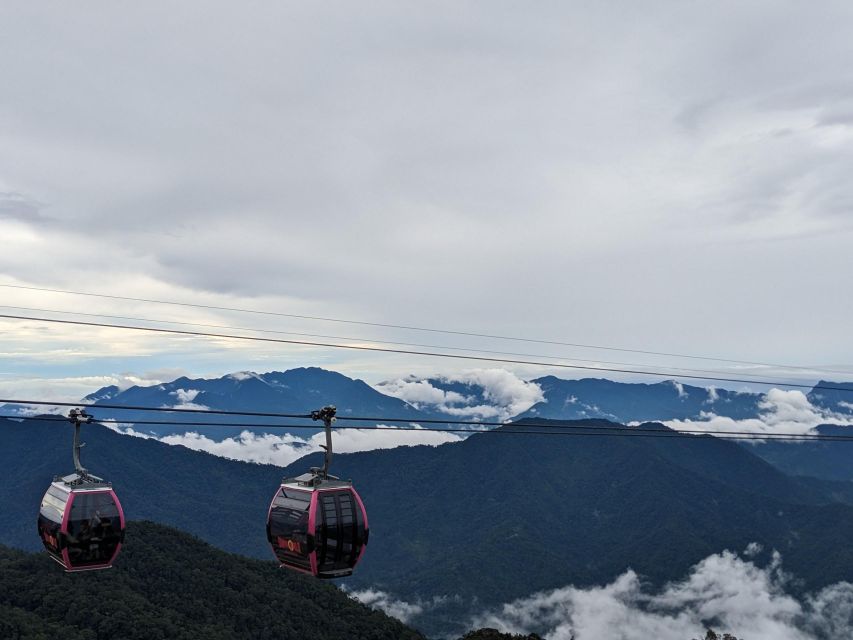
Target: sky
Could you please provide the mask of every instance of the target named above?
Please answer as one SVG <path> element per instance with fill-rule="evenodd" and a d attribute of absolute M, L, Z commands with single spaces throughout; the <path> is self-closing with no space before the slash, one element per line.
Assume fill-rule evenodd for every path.
<path fill-rule="evenodd" d="M 565 361 L 693 368 L 804 380 L 853 379 L 853 344 L 849 339 L 853 220 L 853 5 L 847 2 L 662 2 L 496 2 L 154 3 L 5 3 L 0 12 L 0 283 L 461 331 L 807 367 L 803 370 L 685 359 L 106 299 L 0 287 L 3 305 L 64 312 L 0 309 L 0 313 L 69 319 L 74 312 L 333 336 L 368 345 L 381 340 L 558 357 Z M 481 364 L 398 355 L 128 332 L 0 319 L 0 392 L 74 399 L 115 380 L 152 383 L 177 377 L 322 365 L 375 383 L 412 374 L 451 374 Z M 556 372 L 546 366 L 506 366 L 525 379 Z"/>

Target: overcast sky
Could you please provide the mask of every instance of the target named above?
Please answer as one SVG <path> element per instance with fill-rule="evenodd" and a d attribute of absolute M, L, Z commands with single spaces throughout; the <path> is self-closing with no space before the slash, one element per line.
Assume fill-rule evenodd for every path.
<path fill-rule="evenodd" d="M 849 2 L 430 2 L 4 3 L 0 16 L 0 282 L 182 301 L 838 369 L 853 366 L 850 319 L 853 314 L 853 5 Z M 0 326 L 0 389 L 72 394 L 122 373 L 144 380 L 318 364 L 375 381 L 406 374 L 454 371 L 472 365 L 408 357 L 150 336 L 2 320 Z M 506 350 L 589 359 L 698 367 L 698 362 L 541 345 L 520 344 L 0 289 L 3 304 L 345 336 Z M 526 378 L 546 370 L 515 367 Z"/>

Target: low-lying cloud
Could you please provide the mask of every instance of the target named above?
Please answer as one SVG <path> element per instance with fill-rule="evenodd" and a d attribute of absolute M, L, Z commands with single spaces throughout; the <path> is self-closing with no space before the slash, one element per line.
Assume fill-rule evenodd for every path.
<path fill-rule="evenodd" d="M 455 605 L 463 601 L 460 596 L 435 596 L 430 599 L 417 598 L 412 602 L 400 599 L 388 592 L 380 589 L 368 588 L 363 590 L 347 592 L 350 597 L 372 608 L 380 610 L 404 623 L 410 623 L 414 619 L 425 614 L 429 615 L 432 611 L 438 611 L 451 604 Z M 342 587 L 346 592 L 346 585 Z"/>
<path fill-rule="evenodd" d="M 665 421 L 664 424 L 676 430 L 710 430 L 724 432 L 747 432 L 761 434 L 797 435 L 812 433 L 815 427 L 824 424 L 847 425 L 853 423 L 853 417 L 840 415 L 814 406 L 803 391 L 771 389 L 759 405 L 761 412 L 757 418 L 737 419 L 717 415 L 710 412 L 703 412 L 700 420 L 685 419 Z"/>
<path fill-rule="evenodd" d="M 468 386 L 472 392 L 468 395 L 437 387 L 429 380 L 411 376 L 387 381 L 376 385 L 378 391 L 405 401 L 420 409 L 436 411 L 462 419 L 493 419 L 505 421 L 525 411 L 535 404 L 544 400 L 544 395 L 540 386 L 534 382 L 524 380 L 506 369 L 474 369 L 455 375 L 437 376 L 432 379 L 437 384 L 460 384 Z"/>
<path fill-rule="evenodd" d="M 30 376 L 0 378 L 0 394 L 5 398 L 42 398 L 66 402 L 75 402 L 99 388 L 113 386 L 122 391 L 136 385 L 145 386 L 155 384 L 185 374 L 181 368 L 140 373 L 126 373 L 103 375 L 92 375 L 57 378 L 38 377 Z"/>
<path fill-rule="evenodd" d="M 703 636 L 708 626 L 751 640 L 826 640 L 853 637 L 853 584 L 843 582 L 832 585 L 799 600 L 785 590 L 791 578 L 782 571 L 780 555 L 774 552 L 766 566 L 761 567 L 751 558 L 759 552 L 751 545 L 746 559 L 728 551 L 712 555 L 698 563 L 683 581 L 671 583 L 656 593 L 647 589 L 638 575 L 630 569 L 608 585 L 586 589 L 568 587 L 535 594 L 473 618 L 471 627 L 491 627 L 513 633 L 540 633 L 548 640 L 649 640 L 685 640 Z"/>
<path fill-rule="evenodd" d="M 349 594 L 352 598 L 368 606 L 383 611 L 387 614 L 405 623 L 409 622 L 412 618 L 423 613 L 424 609 L 423 605 L 419 603 L 411 603 L 397 599 L 387 592 L 373 589 L 367 589 L 360 591 L 354 591 Z"/>
<path fill-rule="evenodd" d="M 164 408 L 182 409 L 191 410 L 209 410 L 210 408 L 201 404 L 193 402 L 200 392 L 199 390 L 191 389 L 177 389 L 169 394 L 176 397 L 177 403 L 173 405 L 165 405 Z"/>
<path fill-rule="evenodd" d="M 116 426 L 108 425 L 123 434 L 158 440 L 167 444 L 184 446 L 190 449 L 207 452 L 225 458 L 250 462 L 286 466 L 304 456 L 323 450 L 320 445 L 325 443 L 325 434 L 318 433 L 308 438 L 303 438 L 290 434 L 281 435 L 243 431 L 239 435 L 218 441 L 196 432 L 190 432 L 159 437 L 136 431 L 131 426 L 123 425 Z M 380 425 L 384 429 L 338 429 L 334 435 L 334 452 L 339 453 L 349 453 L 379 449 L 388 449 L 403 446 L 427 445 L 434 446 L 459 441 L 464 438 L 455 434 L 442 433 L 416 428 L 399 428 Z"/>

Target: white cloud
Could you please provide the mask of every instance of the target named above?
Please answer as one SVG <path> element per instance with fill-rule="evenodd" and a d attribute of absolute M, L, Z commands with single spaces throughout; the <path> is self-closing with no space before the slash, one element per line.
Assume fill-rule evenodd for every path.
<path fill-rule="evenodd" d="M 378 384 L 377 389 L 381 392 L 396 397 L 417 407 L 428 405 L 445 405 L 463 404 L 468 402 L 468 398 L 458 393 L 444 390 L 435 387 L 427 380 L 421 380 L 409 378 L 404 378 Z"/>
<path fill-rule="evenodd" d="M 738 344 L 743 357 L 771 359 L 783 343 L 789 360 L 816 363 L 853 361 L 848 328 L 853 299 L 841 295 L 849 268 L 851 180 L 849 4 L 836 0 L 816 11 L 806 2 L 772 13 L 761 3 L 725 2 L 714 16 L 695 3 L 627 3 L 616 13 L 602 3 L 546 3 L 533 10 L 511 3 L 432 3 L 419 12 L 403 11 L 397 3 L 273 3 L 251 8 L 224 2 L 165 3 L 161 0 L 132 7 L 5 3 L 0 57 L 17 62 L 0 67 L 4 97 L 0 112 L 0 189 L 5 195 L 0 273 L 35 284 L 67 286 L 88 282 L 107 293 L 430 326 L 442 325 L 556 339 L 570 337 L 609 345 L 630 334 L 659 350 L 702 348 L 725 357 Z M 39 349 L 38 361 L 77 366 L 81 353 L 91 358 L 150 354 L 172 359 L 184 341 L 67 328 L 56 350 L 37 333 L 23 336 L 16 360 Z M 188 368 L 230 370 L 252 365 L 272 348 L 196 341 Z M 817 309 L 831 307 L 818 332 L 803 336 Z M 394 371 L 385 361 L 362 354 L 364 370 Z M 123 312 L 133 304 L 100 302 L 93 311 Z M 504 351 L 508 347 L 468 336 L 467 343 Z M 517 259 L 521 247 L 536 247 L 536 259 Z M 49 306 L 57 296 L 37 295 L 34 306 Z M 728 304 L 707 305 L 709 291 L 699 281 Z M 790 305 L 808 287 L 810 304 Z M 323 260 L 316 259 L 318 237 L 323 237 Z M 46 222 L 32 224 L 34 206 Z"/>
<path fill-rule="evenodd" d="M 668 585 L 658 592 L 649 592 L 637 574 L 630 570 L 606 586 L 583 589 L 569 587 L 535 594 L 505 605 L 498 610 L 476 616 L 472 623 L 474 627 L 488 626 L 515 633 L 539 632 L 548 640 L 599 640 L 603 638 L 610 640 L 683 640 L 703 636 L 708 625 L 750 640 L 815 640 L 853 637 L 853 584 L 837 583 L 799 601 L 786 592 L 787 576 L 781 571 L 781 558 L 774 553 L 771 562 L 764 568 L 727 551 L 709 557 L 695 565 L 686 579 Z"/>
<path fill-rule="evenodd" d="M 670 381 L 677 391 L 679 398 L 684 398 L 688 396 L 684 389 L 684 385 L 680 382 L 675 380 Z"/>
<path fill-rule="evenodd" d="M 388 593 L 384 591 L 371 589 L 367 589 L 360 591 L 349 592 L 349 596 L 366 605 L 383 611 L 387 614 L 406 624 L 413 617 L 419 615 L 424 612 L 424 605 L 417 603 L 411 603 L 396 599 Z"/>
<path fill-rule="evenodd" d="M 175 395 L 180 403 L 187 403 L 192 402 L 195 398 L 200 392 L 200 390 L 190 389 L 178 389 L 170 393 L 170 395 Z"/>
<path fill-rule="evenodd" d="M 123 390 L 135 385 L 144 385 L 157 384 L 173 375 L 181 375 L 180 370 L 170 370 L 143 373 L 139 374 L 125 373 L 105 375 L 86 375 L 56 378 L 23 376 L 6 379 L 0 378 L 0 395 L 5 398 L 36 399 L 63 402 L 77 402 L 100 387 L 115 386 Z"/>
<path fill-rule="evenodd" d="M 441 382 L 474 385 L 487 403 L 474 404 L 479 399 L 475 396 L 465 396 L 457 392 L 443 390 L 432 385 L 429 380 L 410 377 L 387 381 L 376 385 L 377 390 L 408 402 L 419 408 L 430 409 L 461 418 L 507 420 L 527 410 L 536 403 L 544 400 L 544 394 L 538 384 L 524 380 L 514 373 L 504 369 L 472 369 L 454 375 L 434 376 Z"/>
<path fill-rule="evenodd" d="M 64 407 L 51 406 L 43 405 L 18 405 L 14 410 L 8 409 L 4 409 L 4 411 L 12 411 L 8 415 L 12 416 L 17 415 L 24 417 L 29 417 L 39 415 L 51 414 L 60 415 L 66 415 L 68 410 Z"/>
<path fill-rule="evenodd" d="M 504 407 L 508 418 L 527 410 L 535 403 L 544 401 L 544 395 L 540 386 L 533 382 L 526 381 L 514 374 L 504 369 L 479 369 L 463 374 L 464 378 L 482 386 L 487 400 L 491 400 L 499 406 Z"/>
<path fill-rule="evenodd" d="M 305 439 L 289 434 L 279 435 L 244 431 L 237 436 L 217 441 L 196 432 L 190 432 L 159 437 L 141 433 L 124 425 L 107 425 L 119 432 L 133 436 L 155 439 L 170 445 L 180 445 L 195 450 L 204 451 L 225 458 L 244 461 L 285 466 L 306 455 L 322 451 L 321 444 L 325 444 L 325 436 L 322 432 Z M 442 433 L 415 428 L 388 427 L 381 429 L 335 429 L 333 445 L 335 453 L 349 453 L 379 449 L 387 449 L 403 446 L 427 445 L 432 446 L 461 441 L 462 437 L 456 434 Z"/>
<path fill-rule="evenodd" d="M 178 389 L 169 393 L 170 395 L 175 396 L 177 400 L 177 403 L 173 405 L 164 405 L 164 408 L 199 410 L 206 410 L 210 407 L 200 404 L 192 402 L 200 392 L 200 390 L 190 389 Z"/>
<path fill-rule="evenodd" d="M 240 371 L 229 374 L 228 377 L 236 381 L 244 381 L 253 378 L 266 382 L 262 377 L 255 372 L 249 371 Z"/>
<path fill-rule="evenodd" d="M 426 600 L 418 598 L 413 602 L 404 601 L 385 591 L 373 588 L 368 588 L 363 590 L 348 592 L 349 596 L 370 607 L 381 610 L 405 623 L 409 623 L 413 618 L 440 608 L 451 603 L 458 603 L 462 601 L 459 596 L 436 596 Z M 347 592 L 346 585 L 342 585 L 342 589 Z"/>
<path fill-rule="evenodd" d="M 676 430 L 709 430 L 727 432 L 743 432 L 794 435 L 811 433 L 816 426 L 823 424 L 847 425 L 851 423 L 851 418 L 822 410 L 812 405 L 803 391 L 770 389 L 759 405 L 761 412 L 759 417 L 741 420 L 721 416 L 708 412 L 702 412 L 703 420 L 671 420 L 663 423 Z"/>

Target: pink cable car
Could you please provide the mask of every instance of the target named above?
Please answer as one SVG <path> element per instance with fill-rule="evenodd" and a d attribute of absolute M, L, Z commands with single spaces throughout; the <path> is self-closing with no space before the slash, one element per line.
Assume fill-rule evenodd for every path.
<path fill-rule="evenodd" d="M 331 425 L 335 418 L 335 407 L 327 407 L 312 413 L 312 419 L 325 421 L 327 439 L 325 463 L 322 469 L 312 467 L 311 472 L 295 478 L 285 478 L 274 496 L 268 512 L 267 538 L 281 566 L 322 578 L 338 578 L 350 575 L 364 553 L 369 537 L 368 519 L 362 500 L 349 481 L 343 481 L 327 474 L 332 453 L 331 440 Z"/>
<path fill-rule="evenodd" d="M 69 418 L 75 425 L 74 448 L 74 460 L 76 473 L 54 479 L 43 498 L 38 519 L 38 533 L 49 555 L 69 572 L 110 568 L 116 559 L 124 539 L 125 519 L 121 505 L 110 484 L 90 474 L 81 466 L 79 458 L 79 427 L 82 422 L 91 422 L 91 416 L 75 409 L 71 411 Z"/>

